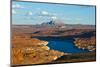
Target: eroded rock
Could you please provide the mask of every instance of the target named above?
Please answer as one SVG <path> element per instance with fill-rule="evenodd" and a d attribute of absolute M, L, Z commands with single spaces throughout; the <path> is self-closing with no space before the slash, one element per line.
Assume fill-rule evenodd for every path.
<path fill-rule="evenodd" d="M 23 65 L 28 64 L 35 64 L 48 63 L 54 60 L 55 60 L 65 54 L 62 52 L 61 52 L 54 50 L 49 50 L 51 49 L 47 46 L 45 46 L 49 43 L 47 41 L 43 41 L 35 38 L 19 38 L 21 37 L 16 38 L 18 37 L 12 39 L 12 45 L 13 43 L 12 48 L 12 64 L 15 65 L 20 65 L 25 64 Z"/>
<path fill-rule="evenodd" d="M 76 38 L 74 42 L 75 43 L 75 47 L 76 46 L 79 48 L 84 49 L 88 49 L 90 51 L 95 51 L 96 49 L 96 39 L 94 35 L 93 37 L 87 38 Z"/>

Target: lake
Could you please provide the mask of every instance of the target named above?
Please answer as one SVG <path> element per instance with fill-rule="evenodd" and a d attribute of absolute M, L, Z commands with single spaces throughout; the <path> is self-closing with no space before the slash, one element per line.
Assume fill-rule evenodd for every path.
<path fill-rule="evenodd" d="M 49 37 L 45 38 L 47 37 L 42 37 L 38 39 L 43 40 L 44 40 L 49 42 L 48 47 L 49 45 L 50 49 L 52 49 L 60 51 L 66 53 L 79 53 L 90 52 L 87 50 L 85 50 L 77 48 L 73 42 L 73 39 L 65 38 L 47 38 Z"/>

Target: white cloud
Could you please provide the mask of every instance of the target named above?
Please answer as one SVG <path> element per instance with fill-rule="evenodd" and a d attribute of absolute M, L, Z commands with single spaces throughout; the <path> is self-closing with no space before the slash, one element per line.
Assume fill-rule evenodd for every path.
<path fill-rule="evenodd" d="M 12 7 L 12 8 L 16 8 L 18 9 L 21 8 L 25 8 L 21 5 L 17 4 L 13 4 Z"/>
<path fill-rule="evenodd" d="M 54 20 L 56 20 L 58 18 L 55 16 L 50 17 Z"/>
<path fill-rule="evenodd" d="M 41 14 L 43 15 L 47 15 L 50 14 L 46 11 L 41 11 Z"/>
<path fill-rule="evenodd" d="M 14 10 L 12 10 L 12 14 L 16 14 L 16 11 Z"/>

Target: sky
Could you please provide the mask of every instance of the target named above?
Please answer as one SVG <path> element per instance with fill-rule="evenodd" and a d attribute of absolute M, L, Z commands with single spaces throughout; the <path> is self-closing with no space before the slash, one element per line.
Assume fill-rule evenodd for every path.
<path fill-rule="evenodd" d="M 65 23 L 66 24 L 84 24 L 95 25 L 95 6 L 85 6 L 77 5 L 65 4 L 67 5 L 63 4 L 58 4 L 44 3 L 28 2 L 23 2 L 13 1 L 12 4 L 12 24 L 24 24 L 28 25 L 33 24 L 33 25 L 36 24 L 40 24 L 45 22 L 49 22 L 51 20 L 59 20 Z"/>

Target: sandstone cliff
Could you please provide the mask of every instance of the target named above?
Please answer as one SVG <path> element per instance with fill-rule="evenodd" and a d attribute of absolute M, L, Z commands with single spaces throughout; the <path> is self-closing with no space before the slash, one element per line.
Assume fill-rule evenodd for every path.
<path fill-rule="evenodd" d="M 12 65 L 18 65 L 33 64 L 37 64 L 48 63 L 54 60 L 55 60 L 63 55 L 65 54 L 62 52 L 61 52 L 54 50 L 49 50 L 51 49 L 47 46 L 45 46 L 49 43 L 47 41 L 43 41 L 35 38 L 21 38 L 20 36 L 18 37 L 13 37 L 12 40 Z"/>
<path fill-rule="evenodd" d="M 76 38 L 74 42 L 77 47 L 83 49 L 88 49 L 90 51 L 95 51 L 96 49 L 96 39 L 94 35 L 93 37 L 87 38 Z"/>

